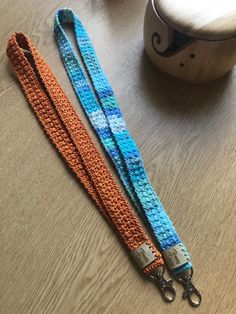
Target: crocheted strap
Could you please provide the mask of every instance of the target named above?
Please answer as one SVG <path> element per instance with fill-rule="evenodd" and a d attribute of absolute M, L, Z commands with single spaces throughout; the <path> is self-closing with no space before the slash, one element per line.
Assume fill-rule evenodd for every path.
<path fill-rule="evenodd" d="M 125 245 L 136 261 L 146 274 L 150 274 L 161 267 L 164 263 L 160 253 L 155 247 L 141 226 L 132 210 L 119 190 L 108 169 L 83 124 L 76 113 L 44 59 L 40 55 L 30 40 L 23 33 L 14 33 L 8 41 L 7 54 L 19 80 L 25 95 L 28 101 L 45 130 L 51 140 L 87 191 L 98 207 L 119 235 Z"/>
<path fill-rule="evenodd" d="M 183 296 L 188 298 L 189 302 L 192 306 L 198 306 L 201 302 L 201 296 L 192 283 L 190 284 L 193 272 L 190 257 L 185 246 L 184 246 L 161 202 L 154 190 L 150 182 L 144 167 L 140 152 L 129 132 L 111 86 L 104 73 L 88 35 L 79 18 L 70 8 L 59 9 L 55 16 L 54 27 L 56 40 L 61 57 L 66 70 L 76 94 L 88 118 L 95 130 L 100 140 L 115 166 L 122 182 L 130 197 L 137 211 L 150 228 L 155 239 L 158 244 L 167 265 L 176 279 L 180 281 L 184 286 L 186 290 Z M 70 41 L 63 28 L 64 23 L 71 23 L 73 28 L 77 47 L 81 59 L 80 61 L 73 49 Z M 192 298 L 193 294 L 197 295 L 198 302 L 193 302 Z"/>
<path fill-rule="evenodd" d="M 62 60 L 73 87 L 87 116 L 94 128 L 100 140 L 115 166 L 117 170 L 121 180 L 138 212 L 151 229 L 154 237 L 160 248 L 166 263 L 171 271 L 175 274 L 180 273 L 192 267 L 189 255 L 185 247 L 177 233 L 171 221 L 150 182 L 144 167 L 141 155 L 127 128 L 117 101 L 114 95 L 112 88 L 109 83 L 97 58 L 96 53 L 86 31 L 78 17 L 71 9 L 65 8 L 58 11 L 55 17 L 54 26 L 56 39 Z M 81 62 L 77 57 L 73 49 L 70 41 L 63 28 L 65 23 L 71 23 L 74 30 L 75 37 L 78 50 L 81 57 Z M 82 62 L 87 72 L 89 80 L 84 72 Z"/>

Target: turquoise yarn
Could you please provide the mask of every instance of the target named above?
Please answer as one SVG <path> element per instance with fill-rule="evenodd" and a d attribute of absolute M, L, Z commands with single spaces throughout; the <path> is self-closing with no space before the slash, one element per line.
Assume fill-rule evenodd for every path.
<path fill-rule="evenodd" d="M 161 202 L 152 187 L 144 167 L 141 155 L 127 128 L 113 91 L 100 65 L 93 47 L 87 34 L 85 29 L 79 19 L 72 10 L 67 8 L 61 9 L 56 13 L 54 27 L 56 40 L 63 63 L 78 98 L 89 120 L 96 132 L 98 137 L 115 166 L 122 182 L 138 212 L 150 228 L 154 237 L 158 244 L 161 251 L 164 251 L 178 244 L 180 244 L 188 260 L 186 264 L 173 270 L 173 273 L 178 273 L 185 269 L 189 269 L 192 267 L 189 256 Z M 80 63 L 62 26 L 64 23 L 72 23 L 74 27 L 76 41 L 79 52 L 95 92 L 94 93 Z"/>

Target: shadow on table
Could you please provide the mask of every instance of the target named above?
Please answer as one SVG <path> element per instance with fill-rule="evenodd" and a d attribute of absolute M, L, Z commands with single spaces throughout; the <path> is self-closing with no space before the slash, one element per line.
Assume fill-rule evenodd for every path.
<path fill-rule="evenodd" d="M 175 79 L 167 75 L 156 69 L 149 60 L 144 50 L 140 58 L 139 72 L 140 80 L 142 81 L 141 85 L 150 101 L 147 103 L 168 114 L 171 112 L 180 116 L 190 113 L 190 118 L 202 114 L 211 114 L 213 111 L 218 110 L 221 104 L 231 82 L 232 75 L 232 71 L 227 74 L 223 77 L 213 82 L 202 84 L 192 84 Z"/>

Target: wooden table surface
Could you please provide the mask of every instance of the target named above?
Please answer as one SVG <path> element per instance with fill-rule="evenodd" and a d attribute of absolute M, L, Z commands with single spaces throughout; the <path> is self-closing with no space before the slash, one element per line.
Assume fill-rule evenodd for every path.
<path fill-rule="evenodd" d="M 235 242 L 236 228 L 235 202 L 236 170 L 236 71 L 217 81 L 206 85 L 192 86 L 166 78 L 153 68 L 144 53 L 142 36 L 143 20 L 146 1 L 136 0 L 86 0 L 82 1 L 62 0 L 47 1 L 25 0 L 2 0 L 0 4 L 1 13 L 0 26 L 1 39 L 0 106 L 0 308 L 0 313 L 6 314 L 19 313 L 102 313 L 141 313 L 223 313 L 236 313 L 236 246 Z M 146 168 L 152 182 L 190 253 L 195 271 L 194 282 L 203 294 L 203 306 L 194 310 L 181 298 L 182 288 L 176 282 L 177 296 L 175 303 L 166 305 L 161 299 L 156 287 L 151 283 L 143 279 L 131 263 L 120 243 L 47 139 L 29 107 L 10 69 L 5 53 L 7 39 L 13 31 L 22 31 L 30 36 L 48 62 L 69 97 L 78 109 L 78 104 L 59 57 L 53 34 L 53 17 L 57 9 L 68 6 L 74 9 L 80 16 L 89 33 L 98 55 L 117 96 L 129 129 L 141 150 Z"/>

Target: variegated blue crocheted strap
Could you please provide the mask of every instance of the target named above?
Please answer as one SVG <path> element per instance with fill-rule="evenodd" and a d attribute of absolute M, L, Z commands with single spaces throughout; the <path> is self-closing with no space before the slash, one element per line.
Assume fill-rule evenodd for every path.
<path fill-rule="evenodd" d="M 56 39 L 62 60 L 77 96 L 83 107 L 100 140 L 117 168 L 119 175 L 135 206 L 145 219 L 151 229 L 154 236 L 157 241 L 169 268 L 176 274 L 192 267 L 189 256 L 162 204 L 154 191 L 144 168 L 141 155 L 134 141 L 128 131 L 118 104 L 111 87 L 98 61 L 95 51 L 85 30 L 79 19 L 71 9 L 62 9 L 57 12 L 55 19 L 55 31 Z M 65 32 L 61 26 L 65 23 L 71 23 L 74 25 L 76 41 L 80 55 L 91 81 L 89 82 Z M 90 85 L 90 82 L 95 90 L 96 96 Z"/>

